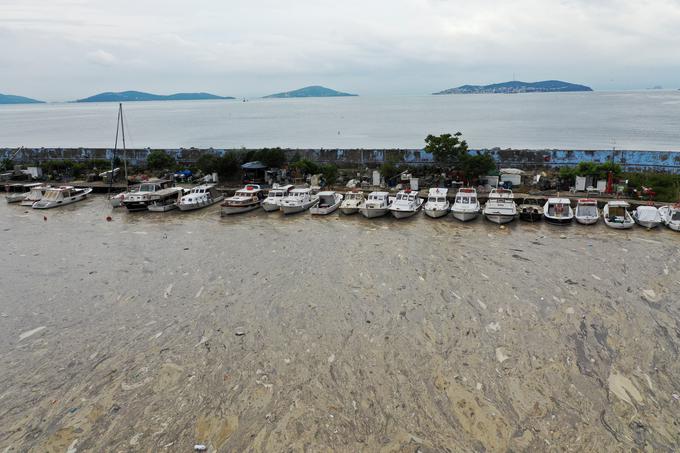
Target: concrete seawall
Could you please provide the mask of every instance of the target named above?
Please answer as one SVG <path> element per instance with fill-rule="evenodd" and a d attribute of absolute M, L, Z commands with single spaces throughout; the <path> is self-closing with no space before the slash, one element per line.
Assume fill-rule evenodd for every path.
<path fill-rule="evenodd" d="M 647 170 L 674 173 L 680 173 L 680 151 L 596 150 L 561 150 L 551 149 L 539 150 L 494 148 L 486 150 L 471 150 L 471 153 L 489 152 L 501 167 L 513 167 L 527 169 L 573 166 L 583 161 L 601 163 L 611 160 L 623 166 L 624 170 L 635 171 Z M 387 161 L 425 165 L 434 163 L 433 155 L 421 149 L 284 149 L 289 159 L 296 155 L 323 163 L 335 163 L 339 165 L 379 165 Z M 85 161 L 93 159 L 112 159 L 113 149 L 97 148 L 1 148 L 0 159 L 8 158 L 18 163 L 35 163 L 53 160 L 69 159 L 79 161 Z M 235 151 L 249 151 L 246 149 L 214 149 L 182 148 L 163 150 L 172 155 L 180 162 L 190 164 L 196 161 L 202 154 L 211 153 L 219 155 Z M 128 160 L 133 164 L 143 163 L 151 149 L 127 149 Z M 118 155 L 122 156 L 122 152 L 118 151 Z"/>

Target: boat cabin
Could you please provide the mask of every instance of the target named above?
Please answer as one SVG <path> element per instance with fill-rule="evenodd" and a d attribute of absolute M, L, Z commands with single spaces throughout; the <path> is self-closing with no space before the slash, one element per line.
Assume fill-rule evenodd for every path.
<path fill-rule="evenodd" d="M 470 204 L 477 205 L 477 195 L 475 189 L 468 189 L 462 188 L 456 193 L 455 203 L 460 204 Z"/>
<path fill-rule="evenodd" d="M 448 189 L 444 188 L 430 188 L 428 194 L 428 203 L 446 203 L 447 197 Z"/>

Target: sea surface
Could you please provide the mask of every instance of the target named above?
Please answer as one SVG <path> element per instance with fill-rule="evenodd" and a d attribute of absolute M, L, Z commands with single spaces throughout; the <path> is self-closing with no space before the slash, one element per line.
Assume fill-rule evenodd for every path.
<path fill-rule="evenodd" d="M 335 451 L 339 452 L 678 451 L 680 410 L 680 234 L 666 228 L 613 230 L 599 224 L 594 226 L 511 223 L 503 229 L 480 218 L 465 224 L 452 218 L 430 219 L 422 214 L 405 220 L 340 215 L 312 216 L 307 212 L 288 217 L 260 210 L 221 219 L 218 205 L 194 212 L 134 213 L 111 209 L 105 196 L 93 196 L 82 202 L 43 212 L 0 202 L 0 229 L 4 238 L 0 266 L 0 452 L 188 452 L 201 443 L 211 452 Z"/>
<path fill-rule="evenodd" d="M 494 94 L 438 96 L 409 96 L 296 99 L 268 99 L 193 101 L 133 102 L 124 104 L 127 146 L 132 148 L 157 147 L 171 148 L 188 147 L 240 148 L 245 147 L 332 148 L 420 148 L 426 135 L 461 131 L 472 148 L 530 148 L 665 150 L 680 150 L 680 91 L 650 91 L 632 92 L 543 93 L 502 95 Z M 0 147 L 114 147 L 118 104 L 114 103 L 55 103 L 40 105 L 0 106 Z"/>

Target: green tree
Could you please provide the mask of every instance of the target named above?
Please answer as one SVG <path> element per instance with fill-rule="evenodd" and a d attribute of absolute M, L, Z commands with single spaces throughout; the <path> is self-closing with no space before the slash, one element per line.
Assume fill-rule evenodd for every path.
<path fill-rule="evenodd" d="M 220 157 L 213 154 L 202 154 L 196 162 L 196 166 L 199 170 L 205 174 L 210 174 L 218 171 L 220 164 Z"/>
<path fill-rule="evenodd" d="M 398 175 L 400 172 L 397 166 L 396 162 L 392 161 L 393 160 L 388 160 L 381 165 L 380 170 L 381 175 L 384 177 L 385 181 L 387 181 Z"/>
<path fill-rule="evenodd" d="M 433 155 L 435 161 L 444 166 L 452 167 L 456 167 L 459 163 L 461 156 L 467 154 L 468 148 L 467 142 L 461 138 L 463 136 L 459 131 L 454 134 L 443 134 L 438 136 L 428 135 L 425 139 L 426 145 L 425 150 Z"/>
<path fill-rule="evenodd" d="M 175 159 L 162 150 L 152 150 L 148 155 L 146 160 L 148 168 L 154 170 L 158 171 L 163 170 L 174 170 L 176 163 Z"/>
<path fill-rule="evenodd" d="M 262 162 L 269 167 L 280 168 L 286 163 L 286 156 L 284 151 L 280 148 L 265 148 L 258 151 L 254 154 L 254 159 Z"/>
<path fill-rule="evenodd" d="M 294 168 L 299 169 L 303 175 L 310 174 L 317 174 L 321 172 L 319 165 L 312 161 L 307 159 L 302 159 L 298 161 L 291 164 L 291 167 Z"/>
<path fill-rule="evenodd" d="M 321 166 L 320 169 L 327 184 L 332 185 L 336 183 L 338 175 L 338 169 L 336 165 L 331 163 L 332 164 L 326 164 Z"/>
<path fill-rule="evenodd" d="M 496 168 L 496 164 L 492 156 L 488 153 L 474 155 L 462 154 L 459 159 L 459 168 L 468 182 L 482 175 L 486 175 L 492 170 Z"/>
<path fill-rule="evenodd" d="M 14 162 L 11 159 L 7 158 L 3 158 L 0 162 L 0 170 L 2 171 L 6 171 L 13 170 L 14 166 Z"/>

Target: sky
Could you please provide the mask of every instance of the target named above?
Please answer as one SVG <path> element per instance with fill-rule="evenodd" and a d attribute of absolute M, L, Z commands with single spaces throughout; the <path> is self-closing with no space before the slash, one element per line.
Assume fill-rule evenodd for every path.
<path fill-rule="evenodd" d="M 585 84 L 599 90 L 643 89 L 658 85 L 667 88 L 680 88 L 680 0 L 477 0 L 473 2 L 453 0 L 207 0 L 180 1 L 174 0 L 0 0 L 0 93 L 22 95 L 49 101 L 73 100 L 105 91 L 141 90 L 162 94 L 203 91 L 234 97 L 256 97 L 309 85 L 320 85 L 362 95 L 418 95 L 466 84 L 485 84 L 513 80 L 531 81 L 556 79 Z"/>

